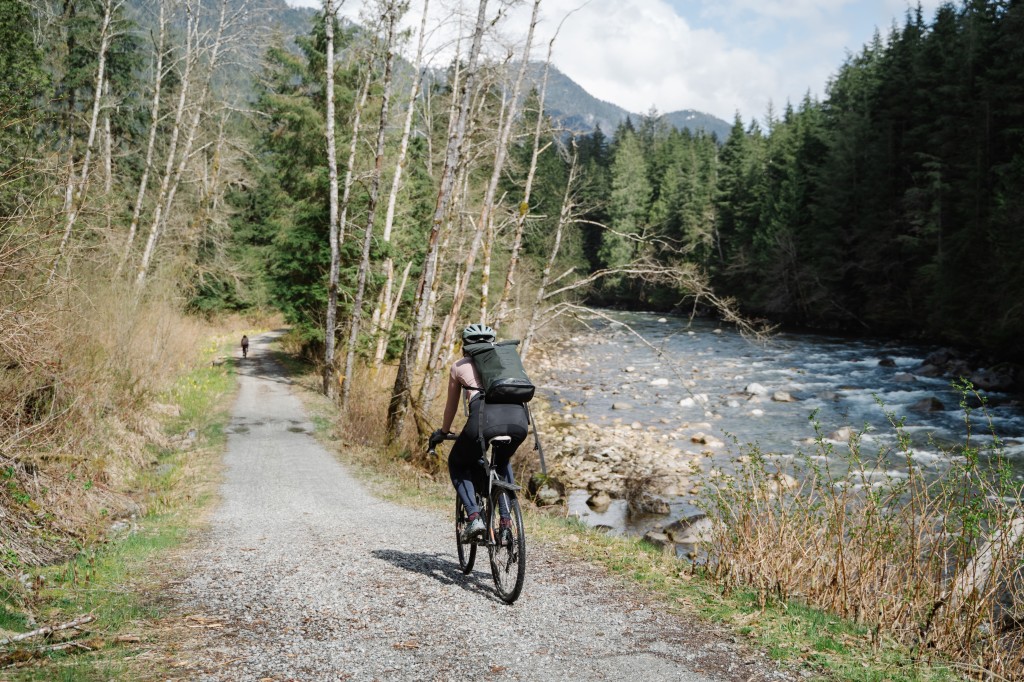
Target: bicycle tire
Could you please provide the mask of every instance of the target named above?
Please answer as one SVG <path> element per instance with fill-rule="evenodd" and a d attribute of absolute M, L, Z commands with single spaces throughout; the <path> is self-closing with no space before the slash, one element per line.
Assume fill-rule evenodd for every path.
<path fill-rule="evenodd" d="M 461 540 L 461 535 L 468 522 L 467 514 L 465 508 L 460 499 L 456 496 L 455 519 L 455 538 L 460 567 L 464 574 L 469 574 L 472 570 L 475 562 L 477 547 L 476 542 L 463 543 Z"/>
<path fill-rule="evenodd" d="M 490 497 L 488 544 L 492 574 L 498 595 L 504 602 L 511 604 L 517 600 L 521 593 L 525 579 L 526 557 L 525 531 L 518 501 L 514 493 L 495 487 Z M 503 499 L 508 506 L 511 524 L 504 534 L 500 527 L 500 510 Z"/>

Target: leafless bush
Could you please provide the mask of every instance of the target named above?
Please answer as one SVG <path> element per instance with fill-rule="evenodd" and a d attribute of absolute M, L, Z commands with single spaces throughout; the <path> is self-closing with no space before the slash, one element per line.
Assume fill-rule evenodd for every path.
<path fill-rule="evenodd" d="M 755 449 L 734 477 L 722 476 L 707 511 L 719 523 L 708 548 L 709 569 L 729 587 L 754 587 L 763 599 L 797 599 L 870 626 L 876 636 L 887 632 L 923 655 L 934 651 L 1000 679 L 1020 679 L 1023 674 L 1020 577 L 1024 562 L 1024 519 L 1021 515 L 1021 489 L 1013 484 L 998 444 L 986 452 L 971 444 L 949 453 L 950 470 L 938 474 L 921 466 L 899 421 L 889 415 L 899 443 L 897 449 L 868 456 L 855 435 L 845 456 L 819 432 L 816 454 L 790 460 L 768 457 Z M 904 465 L 893 471 L 893 459 Z"/>

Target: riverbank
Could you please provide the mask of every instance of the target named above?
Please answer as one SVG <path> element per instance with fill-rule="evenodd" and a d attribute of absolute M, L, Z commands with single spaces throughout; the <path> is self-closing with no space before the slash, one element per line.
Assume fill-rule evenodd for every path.
<path fill-rule="evenodd" d="M 733 474 L 757 452 L 787 464 L 802 452 L 837 472 L 845 471 L 852 438 L 872 452 L 887 453 L 884 474 L 905 475 L 898 434 L 889 417 L 902 421 L 902 434 L 911 440 L 915 457 L 937 475 L 951 465 L 951 452 L 965 434 L 961 396 L 936 368 L 948 358 L 924 347 L 871 344 L 832 337 L 781 335 L 765 344 L 748 341 L 714 323 L 646 314 L 622 314 L 631 329 L 601 320 L 531 359 L 530 368 L 550 409 L 537 412 L 551 473 L 566 488 L 570 511 L 590 524 L 639 535 L 697 515 L 699 504 L 707 502 L 710 483 Z M 991 419 L 1002 449 L 1010 459 L 1024 458 L 1024 415 L 1018 395 L 990 391 L 986 413 L 976 412 L 975 443 L 992 443 L 981 422 Z M 798 485 L 791 472 L 780 466 L 775 483 L 780 490 Z"/>
<path fill-rule="evenodd" d="M 793 598 L 890 632 L 908 646 L 937 651 L 1012 678 L 1022 673 L 1016 607 L 1023 597 L 1014 577 L 1021 567 L 1016 548 L 1024 527 L 1017 519 L 1024 476 L 1020 470 L 1021 420 L 1016 397 L 1003 393 L 980 393 L 933 376 L 924 349 L 888 346 L 883 349 L 841 340 L 789 336 L 765 346 L 744 345 L 727 331 L 704 325 L 688 328 L 671 319 L 633 315 L 632 332 L 617 324 L 577 334 L 534 363 L 554 409 L 542 417 L 541 428 L 548 428 L 549 471 L 566 492 L 569 513 L 600 529 L 644 537 L 671 556 L 686 553 L 727 589 L 754 588 L 762 601 Z M 638 343 L 634 331 L 639 327 L 649 338 Z"/>

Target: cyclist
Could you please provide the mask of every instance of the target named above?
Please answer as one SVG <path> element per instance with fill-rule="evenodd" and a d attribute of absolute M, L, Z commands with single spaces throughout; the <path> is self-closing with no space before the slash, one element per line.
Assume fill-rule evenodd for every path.
<path fill-rule="evenodd" d="M 244 359 L 245 357 L 246 359 L 249 346 L 249 340 L 246 334 L 242 336 L 241 343 L 241 347 Z"/>
<path fill-rule="evenodd" d="M 449 452 L 448 464 L 451 481 L 468 514 L 468 522 L 459 540 L 465 543 L 483 536 L 485 528 L 476 499 L 474 482 L 484 476 L 483 459 L 485 445 L 494 436 L 505 435 L 512 437 L 510 442 L 493 444 L 492 451 L 498 475 L 509 484 L 514 483 L 510 459 L 528 434 L 528 418 L 525 406 L 521 404 L 485 404 L 480 377 L 470 357 L 464 355 L 451 366 L 442 427 L 431 435 L 431 446 L 441 442 L 450 432 L 461 394 L 468 411 L 467 421 Z M 463 347 L 470 344 L 495 341 L 496 333 L 490 326 L 470 323 L 461 334 Z M 500 509 L 500 527 L 505 528 L 511 525 L 508 509 Z"/>

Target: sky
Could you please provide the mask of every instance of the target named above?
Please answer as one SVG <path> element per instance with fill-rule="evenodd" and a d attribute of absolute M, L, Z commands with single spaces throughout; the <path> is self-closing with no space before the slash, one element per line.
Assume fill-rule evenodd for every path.
<path fill-rule="evenodd" d="M 663 113 L 684 109 L 700 110 L 731 122 L 738 111 L 744 121 L 763 118 L 770 105 L 779 112 L 790 102 L 797 106 L 806 94 L 823 99 L 828 81 L 850 53 L 858 53 L 878 28 L 885 37 L 894 20 L 901 25 L 911 0 L 542 0 L 533 59 L 545 59 L 549 41 L 556 33 L 552 63 L 591 94 L 633 112 L 645 113 L 653 108 Z M 463 4 L 467 15 L 475 12 L 476 0 L 430 0 L 429 26 L 439 26 Z M 508 36 L 525 37 L 532 1 L 515 9 L 500 26 Z M 411 28 L 419 25 L 422 1 L 414 0 L 405 21 Z M 341 12 L 356 19 L 363 0 L 345 0 Z M 920 0 L 927 23 L 942 0 Z M 433 33 L 439 59 L 445 55 L 442 36 L 447 29 Z M 322 0 L 287 0 L 291 5 L 322 6 Z"/>

